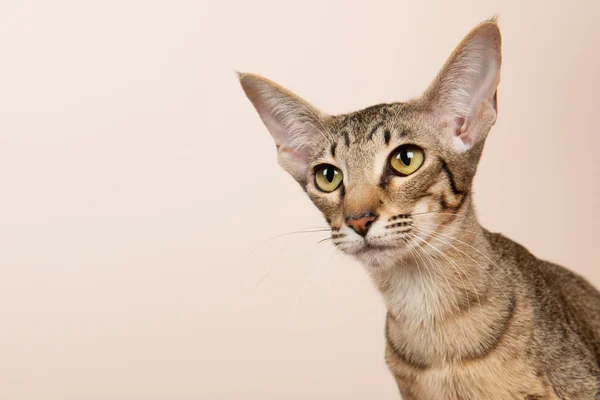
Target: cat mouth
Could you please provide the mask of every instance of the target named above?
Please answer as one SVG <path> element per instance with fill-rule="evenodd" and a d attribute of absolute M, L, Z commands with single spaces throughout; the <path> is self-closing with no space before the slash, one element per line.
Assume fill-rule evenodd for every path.
<path fill-rule="evenodd" d="M 401 232 L 390 232 L 383 234 L 358 238 L 353 238 L 349 240 L 345 234 L 332 234 L 333 244 L 345 253 L 354 256 L 366 256 L 370 257 L 375 256 L 379 253 L 381 256 L 388 257 L 398 255 L 411 248 L 408 234 L 410 230 L 405 229 Z"/>
<path fill-rule="evenodd" d="M 399 247 L 397 243 L 388 243 L 380 241 L 374 240 L 369 240 L 367 239 L 355 244 L 350 250 L 348 251 L 356 255 L 359 255 L 367 253 L 397 249 Z"/>
<path fill-rule="evenodd" d="M 396 247 L 398 247 L 391 244 L 382 243 L 378 243 L 370 241 L 365 241 L 365 242 L 362 247 L 362 250 L 367 251 L 373 250 L 377 250 L 390 249 Z"/>

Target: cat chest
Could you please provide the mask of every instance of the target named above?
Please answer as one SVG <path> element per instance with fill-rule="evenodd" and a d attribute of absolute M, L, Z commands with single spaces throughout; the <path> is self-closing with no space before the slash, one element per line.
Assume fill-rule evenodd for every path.
<path fill-rule="evenodd" d="M 454 400 L 501 399 L 555 399 L 545 377 L 537 375 L 533 369 L 524 361 L 513 359 L 492 358 L 475 362 L 446 364 L 424 368 L 412 365 L 407 365 L 405 361 L 398 358 L 388 346 L 386 350 L 386 360 L 393 375 L 405 400 L 431 400 L 450 399 Z"/>

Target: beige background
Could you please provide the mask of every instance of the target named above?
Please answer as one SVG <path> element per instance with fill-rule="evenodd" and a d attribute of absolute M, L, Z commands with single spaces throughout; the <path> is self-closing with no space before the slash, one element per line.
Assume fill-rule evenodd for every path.
<path fill-rule="evenodd" d="M 253 251 L 260 243 L 278 234 L 325 223 L 294 181 L 278 168 L 271 139 L 236 82 L 233 69 L 263 73 L 334 114 L 380 102 L 406 99 L 421 92 L 462 37 L 473 25 L 498 12 L 504 37 L 504 65 L 499 95 L 499 121 L 491 134 L 476 183 L 477 204 L 485 226 L 515 238 L 540 256 L 569 266 L 599 285 L 599 134 L 598 130 L 600 5 L 597 1 L 362 1 L 85 1 L 2 1 L 0 13 L 0 399 L 36 399 L 396 399 L 399 395 L 383 361 L 384 306 L 361 267 L 326 244 L 315 244 L 326 235 L 320 233 L 279 236 Z"/>

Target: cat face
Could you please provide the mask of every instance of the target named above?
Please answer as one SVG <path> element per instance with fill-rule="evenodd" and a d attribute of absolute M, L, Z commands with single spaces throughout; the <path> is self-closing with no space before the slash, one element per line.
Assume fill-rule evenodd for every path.
<path fill-rule="evenodd" d="M 258 75 L 240 73 L 240 80 L 243 88 L 275 140 L 280 165 L 298 181 L 331 226 L 333 243 L 343 251 L 374 267 L 392 266 L 416 247 L 427 247 L 426 239 L 433 234 L 450 234 L 470 217 L 470 189 L 486 136 L 496 119 L 496 91 L 500 75 L 500 33 L 496 22 L 490 21 L 480 25 L 468 34 L 455 50 L 430 87 L 422 96 L 405 103 L 381 104 L 348 114 L 335 116 L 328 115 L 282 87 Z"/>

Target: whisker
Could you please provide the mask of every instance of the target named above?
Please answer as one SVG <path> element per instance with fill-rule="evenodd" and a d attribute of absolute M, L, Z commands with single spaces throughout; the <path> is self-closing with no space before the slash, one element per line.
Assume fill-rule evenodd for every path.
<path fill-rule="evenodd" d="M 275 264 L 274 266 L 270 268 L 268 272 L 256 283 L 253 286 L 253 288 L 256 288 L 271 274 L 278 264 Z M 275 256 L 275 258 L 282 253 L 289 244 L 290 243 L 286 243 L 282 248 Z"/>
<path fill-rule="evenodd" d="M 420 254 L 418 250 L 421 250 L 421 253 L 425 254 L 434 264 L 437 269 L 442 275 L 447 284 L 449 291 L 453 294 L 456 304 L 458 304 L 458 299 L 454 290 L 442 268 L 440 266 L 427 252 L 422 251 L 422 250 L 418 244 L 413 238 L 417 236 L 411 234 L 411 236 L 410 240 L 416 245 L 415 250 L 417 255 L 424 261 L 423 257 Z M 433 269 L 433 264 L 432 267 Z"/>
<path fill-rule="evenodd" d="M 412 216 L 416 216 L 432 214 L 451 215 L 457 216 L 455 215 L 461 215 L 460 211 L 459 213 L 446 212 L 433 210 L 433 211 L 422 212 L 418 213 L 413 213 L 409 214 Z"/>
<path fill-rule="evenodd" d="M 305 282 L 296 300 L 292 313 L 292 321 L 294 319 L 298 305 L 308 285 L 325 262 L 330 259 L 330 258 L 335 252 L 335 247 L 333 250 L 329 255 L 322 259 Z"/>
<path fill-rule="evenodd" d="M 332 241 L 336 238 L 332 237 L 328 237 L 320 240 L 305 253 L 302 255 L 305 256 L 307 255 L 316 249 L 320 244 L 325 242 L 329 240 L 333 240 Z"/>
<path fill-rule="evenodd" d="M 477 252 L 482 256 L 488 260 L 491 264 L 497 268 L 502 272 L 517 285 L 524 290 L 528 290 L 522 286 L 519 282 L 515 281 L 513 277 L 512 277 L 507 273 L 499 266 L 492 260 L 486 255 L 480 251 L 476 248 L 461 240 L 457 238 L 437 232 L 434 234 L 439 235 L 445 237 L 449 239 L 454 240 L 463 244 L 469 247 Z"/>
<path fill-rule="evenodd" d="M 317 245 L 324 242 L 329 240 L 333 240 L 333 238 L 331 237 L 327 238 L 325 238 L 317 242 Z"/>
<path fill-rule="evenodd" d="M 450 246 L 459 252 L 462 253 L 469 258 L 483 270 L 492 280 L 500 290 L 503 294 L 509 303 L 512 305 L 512 302 L 508 297 L 502 288 L 494 278 L 485 267 L 484 267 L 478 262 L 469 255 L 456 247 L 452 245 L 452 244 L 437 237 L 437 239 Z M 431 235 L 435 235 L 435 232 L 431 233 L 427 233 L 427 232 L 420 230 L 424 233 Z"/>
<path fill-rule="evenodd" d="M 412 226 L 411 226 L 407 229 L 393 229 L 395 230 L 390 229 L 390 233 L 389 231 L 388 234 L 393 234 L 391 235 L 398 234 L 398 236 L 402 236 L 402 234 L 407 234 L 411 232 L 412 230 Z M 379 236 L 381 237 L 385 237 L 385 235 L 383 236 Z"/>
<path fill-rule="evenodd" d="M 470 296 L 469 296 L 463 279 L 458 270 L 462 272 L 469 281 L 474 290 L 478 300 L 481 309 L 482 306 L 480 297 L 476 288 L 469 276 L 457 263 L 440 250 L 433 246 L 430 242 L 420 238 L 417 235 L 417 238 L 421 240 L 429 246 L 439 253 L 452 264 L 454 268 L 462 282 L 469 307 L 469 314 L 470 312 Z"/>
<path fill-rule="evenodd" d="M 443 229 L 447 231 L 449 230 L 454 232 L 458 232 L 465 233 L 463 232 L 469 233 L 473 233 L 478 234 L 483 232 L 483 228 L 479 227 L 479 229 L 472 230 L 470 229 L 465 229 L 464 227 L 460 226 L 447 226 Z"/>
<path fill-rule="evenodd" d="M 435 210 L 430 211 L 417 213 L 412 213 L 409 215 L 414 216 L 420 216 L 432 214 L 444 215 L 459 216 L 465 214 L 461 211 L 457 212 L 457 213 L 441 211 Z M 478 218 L 481 221 L 487 224 L 487 218 L 479 213 Z"/>
<path fill-rule="evenodd" d="M 424 300 L 425 305 L 426 313 L 433 318 L 433 313 L 429 309 L 429 305 L 427 301 L 427 288 L 429 288 L 431 295 L 433 301 L 435 297 L 432 291 L 435 289 L 435 285 L 433 285 L 434 280 L 431 272 L 426 264 L 423 264 L 427 270 L 431 280 L 431 284 L 423 283 L 423 274 L 422 276 L 420 265 L 416 257 L 416 251 L 405 238 L 400 238 L 405 244 L 409 250 L 414 259 L 416 265 L 419 272 L 420 277 L 421 285 L 425 294 L 425 302 Z"/>
<path fill-rule="evenodd" d="M 306 230 L 301 230 L 279 234 L 268 239 L 264 241 L 259 244 L 248 253 L 248 255 L 250 255 L 254 253 L 257 249 L 269 242 L 275 239 L 286 236 L 298 234 L 309 233 L 315 233 L 328 232 L 332 230 L 329 228 L 318 228 L 320 229 Z"/>
<path fill-rule="evenodd" d="M 336 263 L 332 264 L 328 281 L 327 286 L 327 288 L 328 290 L 332 281 L 335 267 Z M 334 247 L 334 255 L 338 250 L 338 248 Z"/>

